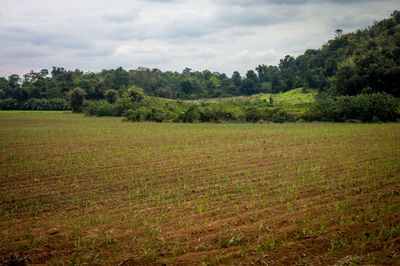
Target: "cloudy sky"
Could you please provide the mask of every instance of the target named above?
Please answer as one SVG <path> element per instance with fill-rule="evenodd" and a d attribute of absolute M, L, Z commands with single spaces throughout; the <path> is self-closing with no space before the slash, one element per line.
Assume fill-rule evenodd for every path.
<path fill-rule="evenodd" d="M 33 70 L 38 71 L 43 68 L 51 69 L 53 65 L 73 70 L 77 68 L 86 71 L 97 71 L 121 66 L 126 69 L 134 69 L 140 66 L 165 70 L 181 71 L 186 67 L 201 71 L 205 69 L 222 72 L 231 75 L 236 69 L 242 73 L 261 64 L 275 65 L 287 54 L 297 56 L 309 48 L 318 48 L 334 36 L 335 29 L 340 28 L 346 33 L 371 25 L 373 21 L 388 17 L 396 9 L 400 9 L 399 0 L 383 0 L 377 1 L 357 0 L 223 0 L 52 0 L 1 0 L 0 19 L 0 76 L 8 76 L 13 73 L 23 74 Z"/>

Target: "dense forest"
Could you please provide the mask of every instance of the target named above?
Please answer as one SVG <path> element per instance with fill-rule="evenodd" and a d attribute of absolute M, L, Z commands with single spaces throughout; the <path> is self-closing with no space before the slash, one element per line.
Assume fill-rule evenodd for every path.
<path fill-rule="evenodd" d="M 236 96 L 246 96 L 261 93 L 276 93 L 285 92 L 296 88 L 313 89 L 318 91 L 319 98 L 330 98 L 333 105 L 339 96 L 349 97 L 361 94 L 382 94 L 400 98 L 400 11 L 394 11 L 389 18 L 374 23 L 369 27 L 345 34 L 340 29 L 336 30 L 334 39 L 330 40 L 319 49 L 310 49 L 296 58 L 288 55 L 281 59 L 278 66 L 260 65 L 253 70 L 248 70 L 244 77 L 236 70 L 230 78 L 226 74 L 205 70 L 201 72 L 186 68 L 181 73 L 141 67 L 134 70 L 125 70 L 121 67 L 116 69 L 104 70 L 97 73 L 89 72 L 85 73 L 77 69 L 73 71 L 54 66 L 51 71 L 43 69 L 39 72 L 32 71 L 22 77 L 14 74 L 6 78 L 0 76 L 0 109 L 55 110 L 70 109 L 72 91 L 81 92 L 85 99 L 95 101 L 102 100 L 112 104 L 119 98 L 129 98 L 129 94 L 135 91 L 142 95 L 173 99 L 187 99 L 218 98 Z M 123 114 L 124 110 L 117 113 Z"/>

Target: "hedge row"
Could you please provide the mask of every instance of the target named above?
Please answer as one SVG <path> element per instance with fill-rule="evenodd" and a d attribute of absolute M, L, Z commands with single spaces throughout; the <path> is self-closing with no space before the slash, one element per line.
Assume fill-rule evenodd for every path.
<path fill-rule="evenodd" d="M 265 101 L 249 101 L 239 100 L 223 101 L 212 103 L 191 103 L 174 100 L 170 101 L 157 98 L 146 97 L 138 101 L 127 98 L 120 98 L 113 105 L 104 100 L 96 101 L 87 101 L 84 105 L 83 111 L 88 115 L 95 116 L 122 116 L 128 121 L 143 121 L 166 122 L 222 122 L 226 121 L 235 122 L 256 122 L 260 121 L 283 122 L 291 122 L 296 121 L 298 117 L 290 114 L 278 108 L 269 106 Z"/>
<path fill-rule="evenodd" d="M 333 98 L 322 99 L 315 102 L 308 111 L 304 118 L 310 121 L 321 121 L 344 122 L 348 121 L 373 122 L 383 122 L 396 121 L 400 118 L 399 99 L 393 97 L 392 95 L 384 93 L 377 93 L 375 94 L 361 94 L 354 96 L 344 96 Z"/>
<path fill-rule="evenodd" d="M 43 99 L 37 99 L 31 98 L 24 102 L 19 102 L 12 98 L 8 98 L 6 99 L 0 100 L 0 110 L 45 110 L 54 111 L 71 110 L 70 105 L 67 100 L 63 98 Z"/>
<path fill-rule="evenodd" d="M 343 96 L 335 98 L 327 98 L 318 100 L 312 104 L 306 113 L 302 115 L 297 115 L 277 107 L 273 107 L 265 101 L 233 100 L 228 100 L 213 102 L 190 103 L 177 100 L 169 101 L 157 98 L 146 97 L 139 100 L 134 100 L 127 98 L 119 98 L 116 103 L 111 104 L 106 101 L 97 101 L 87 102 L 84 111 L 87 115 L 104 116 L 124 116 L 125 120 L 132 121 L 180 122 L 221 122 L 225 121 L 252 122 L 267 121 L 280 123 L 297 121 L 302 119 L 308 121 L 356 122 L 383 122 L 396 121 L 400 118 L 399 99 L 385 93 L 378 93 L 376 94 L 362 94 L 355 96 Z"/>

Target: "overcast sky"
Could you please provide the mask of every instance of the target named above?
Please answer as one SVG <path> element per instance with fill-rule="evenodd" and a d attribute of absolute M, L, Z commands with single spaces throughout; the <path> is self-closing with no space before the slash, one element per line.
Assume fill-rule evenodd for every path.
<path fill-rule="evenodd" d="M 78 68 L 82 70 L 95 72 L 121 66 L 126 69 L 134 69 L 140 66 L 180 72 L 186 67 L 201 71 L 206 69 L 225 73 L 230 76 L 235 69 L 244 73 L 260 64 L 277 65 L 286 54 L 297 56 L 309 48 L 318 48 L 328 40 L 333 38 L 335 29 L 340 28 L 346 33 L 371 25 L 374 21 L 389 17 L 395 9 L 400 9 L 399 0 L 370 1 L 366 0 L 196 0 L 67 0 L 1 0 L 0 19 L 0 76 L 8 76 L 14 72 L 21 75 L 33 70 L 38 71 L 43 68 L 51 69 L 53 65 L 72 70 Z"/>

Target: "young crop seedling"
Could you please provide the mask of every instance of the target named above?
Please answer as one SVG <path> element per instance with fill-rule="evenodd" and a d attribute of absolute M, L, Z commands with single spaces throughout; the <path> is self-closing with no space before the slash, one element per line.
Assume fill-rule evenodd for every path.
<path fill-rule="evenodd" d="M 263 123 L 178 124 L 172 123 L 123 123 L 116 117 L 89 117 L 68 113 L 9 113 L 5 115 L 0 113 L 0 164 L 0 254 L 28 253 L 34 263 L 45 264 L 118 265 L 127 260 L 140 265 L 152 264 L 255 264 L 290 265 L 298 263 L 332 265 L 356 250 L 363 252 L 364 263 L 396 265 L 398 246 L 396 240 L 400 234 L 399 182 L 400 126 L 396 123 L 389 124 L 289 123 L 285 124 Z M 274 105 L 280 100 L 274 98 Z"/>

